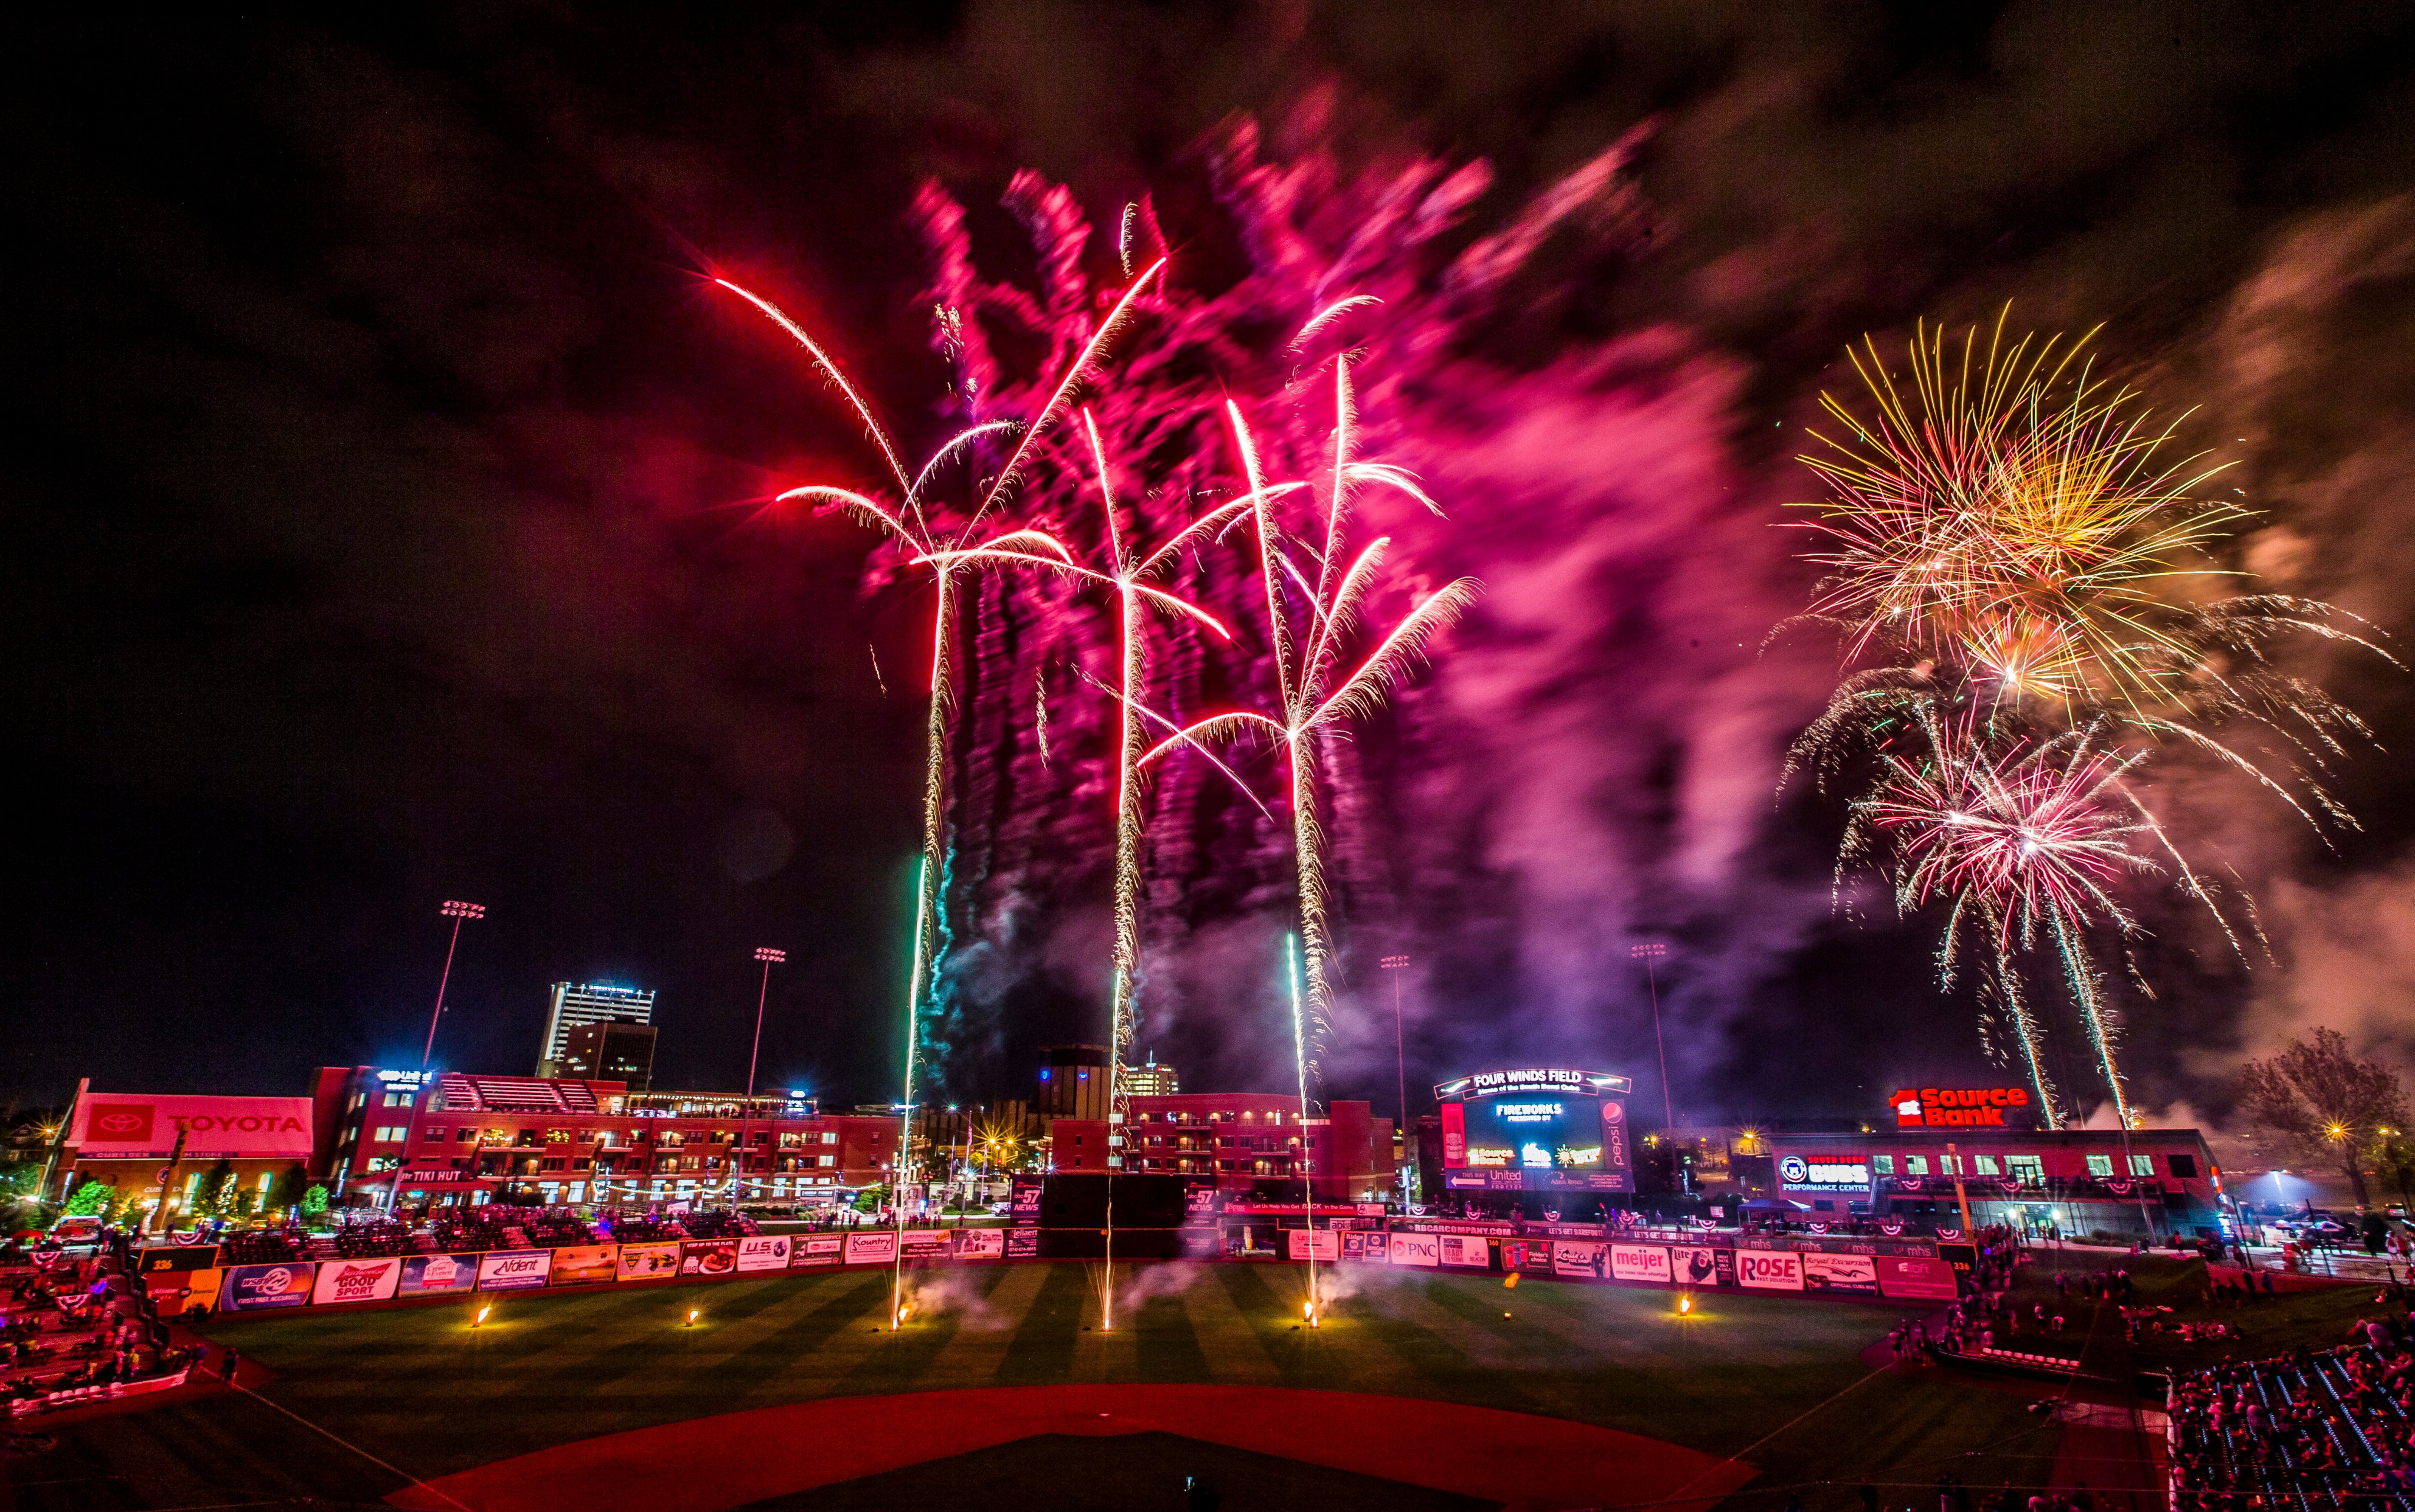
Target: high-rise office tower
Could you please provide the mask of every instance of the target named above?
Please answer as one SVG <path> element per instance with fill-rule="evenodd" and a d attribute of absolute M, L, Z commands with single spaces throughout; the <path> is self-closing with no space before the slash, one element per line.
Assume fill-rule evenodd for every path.
<path fill-rule="evenodd" d="M 575 984 L 565 981 L 552 984 L 548 1022 L 541 1046 L 537 1075 L 557 1076 L 567 1053 L 569 1031 L 582 1025 L 615 1022 L 649 1025 L 656 995 L 653 990 L 600 983 Z"/>

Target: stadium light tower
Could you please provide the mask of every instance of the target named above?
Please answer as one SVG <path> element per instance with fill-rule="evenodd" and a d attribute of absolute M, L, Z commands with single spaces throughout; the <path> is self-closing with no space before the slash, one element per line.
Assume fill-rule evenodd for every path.
<path fill-rule="evenodd" d="M 443 1012 L 451 966 L 454 960 L 462 922 L 483 919 L 487 910 L 483 905 L 457 900 L 443 901 L 439 915 L 452 920 L 450 938 L 428 1036 L 423 1050 L 419 1081 L 412 1095 L 415 1111 L 426 1107 L 426 1077 L 432 1055 L 433 1040 Z M 400 1181 L 409 1159 L 409 1146 L 395 1158 L 394 1175 L 389 1184 L 386 1210 L 390 1216 L 398 1206 Z M 406 1130 L 416 1122 L 415 1117 L 405 1125 Z"/>
<path fill-rule="evenodd" d="M 1396 1051 L 1396 1071 L 1398 1079 L 1399 1120 L 1396 1129 L 1405 1150 L 1407 1139 L 1407 1114 L 1405 1097 L 1404 1046 L 1402 1004 L 1402 978 L 1412 959 L 1404 953 L 1381 957 L 1380 969 L 1393 975 L 1395 985 Z"/>
<path fill-rule="evenodd" d="M 448 899 L 442 906 L 440 915 L 453 920 L 450 938 L 428 1034 L 424 1049 L 420 1069 L 423 1079 L 432 1055 L 432 1044 L 443 1009 L 450 970 L 458 945 L 461 925 L 464 921 L 483 919 L 487 910 L 483 905 Z"/>
<path fill-rule="evenodd" d="M 1672 1097 L 1666 1066 L 1665 1048 L 1657 995 L 1656 963 L 1667 955 L 1667 946 L 1659 942 L 1645 942 L 1630 946 L 1630 955 L 1645 964 L 1655 1025 L 1657 1055 L 1664 1100 L 1664 1129 L 1673 1133 L 1674 1124 Z"/>
<path fill-rule="evenodd" d="M 768 995 L 768 977 L 772 965 L 785 963 L 785 951 L 765 947 L 755 950 L 754 958 L 762 965 L 761 981 L 758 990 L 758 1005 L 749 1065 L 745 1100 L 742 1104 L 741 1129 L 732 1164 L 731 1186 L 731 1213 L 737 1215 L 740 1198 L 740 1184 L 746 1154 L 746 1140 L 756 1081 L 762 1021 Z"/>

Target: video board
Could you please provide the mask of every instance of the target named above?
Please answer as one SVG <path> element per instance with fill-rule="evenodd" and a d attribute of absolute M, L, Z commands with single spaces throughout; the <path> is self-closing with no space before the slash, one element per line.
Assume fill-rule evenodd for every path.
<path fill-rule="evenodd" d="M 1527 1068 L 1478 1073 L 1436 1086 L 1442 1124 L 1445 1186 L 1462 1190 L 1577 1191 L 1629 1192 L 1634 1190 L 1631 1149 L 1623 1097 L 1632 1086 L 1626 1077 L 1563 1068 Z"/>

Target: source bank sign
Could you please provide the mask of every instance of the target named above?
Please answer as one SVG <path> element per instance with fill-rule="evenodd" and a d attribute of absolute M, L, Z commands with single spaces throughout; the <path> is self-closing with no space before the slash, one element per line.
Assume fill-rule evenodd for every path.
<path fill-rule="evenodd" d="M 2028 1127 L 2032 1106 L 2030 1094 L 2024 1087 L 1999 1087 L 1982 1088 L 1927 1087 L 1898 1089 L 1890 1099 L 1900 1128 L 1967 1127 L 1989 1128 Z"/>
<path fill-rule="evenodd" d="M 68 1142 L 85 1159 L 167 1157 L 174 1148 L 180 1132 L 184 1135 L 184 1159 L 252 1158 L 308 1159 L 312 1148 L 312 1103 L 310 1099 L 89 1094 L 77 1106 Z"/>

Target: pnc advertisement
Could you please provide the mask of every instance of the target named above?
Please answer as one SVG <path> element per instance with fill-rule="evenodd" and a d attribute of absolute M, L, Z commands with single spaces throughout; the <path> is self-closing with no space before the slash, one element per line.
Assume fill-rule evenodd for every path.
<path fill-rule="evenodd" d="M 180 1130 L 185 1136 L 183 1159 L 287 1158 L 308 1160 L 312 1149 L 312 1105 L 311 1099 L 88 1093 L 76 1108 L 68 1143 L 87 1159 L 152 1158 L 171 1155 Z"/>

